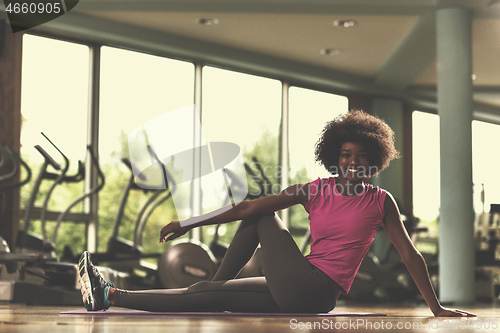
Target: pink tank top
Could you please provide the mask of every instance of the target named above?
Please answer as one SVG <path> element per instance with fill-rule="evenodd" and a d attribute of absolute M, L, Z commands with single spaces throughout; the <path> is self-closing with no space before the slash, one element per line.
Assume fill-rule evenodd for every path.
<path fill-rule="evenodd" d="M 342 287 L 346 293 L 349 292 L 355 276 L 366 253 L 371 245 L 384 217 L 384 206 L 386 191 L 366 183 L 363 194 L 351 196 L 345 196 L 339 193 L 335 185 L 336 178 L 318 179 L 309 183 L 309 199 L 305 207 L 309 215 L 312 241 L 310 254 L 306 256 L 310 263 L 320 269 Z"/>

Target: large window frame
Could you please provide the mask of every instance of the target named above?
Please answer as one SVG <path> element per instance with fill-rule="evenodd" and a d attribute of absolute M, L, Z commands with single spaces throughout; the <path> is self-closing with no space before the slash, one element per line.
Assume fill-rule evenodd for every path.
<path fill-rule="evenodd" d="M 184 59 L 164 53 L 149 52 L 118 45 L 110 45 L 63 37 L 50 34 L 35 34 L 34 35 L 85 45 L 89 47 L 90 56 L 89 73 L 89 99 L 87 115 L 87 144 L 94 148 L 94 153 L 98 155 L 99 139 L 99 115 L 101 48 L 105 46 L 127 49 L 133 51 L 192 63 L 195 67 L 195 76 L 194 81 L 195 91 L 193 102 L 196 108 L 202 112 L 203 108 L 201 104 L 201 89 L 202 79 L 201 72 L 204 66 L 208 66 L 277 80 L 281 83 L 281 112 L 279 150 L 278 164 L 282 171 L 282 176 L 280 180 L 280 188 L 286 188 L 289 184 L 288 174 L 289 160 L 289 133 L 288 129 L 289 109 L 289 89 L 293 87 L 304 88 L 337 95 L 346 96 L 341 93 L 308 85 L 301 82 L 291 82 L 281 78 L 228 67 L 224 67 L 214 64 L 197 62 L 192 59 Z M 87 225 L 87 248 L 92 251 L 97 251 L 98 215 L 98 195 L 86 200 L 84 207 L 86 213 L 90 214 L 93 218 Z M 86 190 L 96 185 L 98 171 L 91 163 L 91 159 L 87 158 L 87 171 L 85 185 Z M 285 224 L 289 227 L 289 218 L 288 211 L 284 210 L 281 215 Z M 201 197 L 201 188 L 195 187 L 192 191 Z M 198 202 L 194 202 L 195 207 L 201 204 Z"/>

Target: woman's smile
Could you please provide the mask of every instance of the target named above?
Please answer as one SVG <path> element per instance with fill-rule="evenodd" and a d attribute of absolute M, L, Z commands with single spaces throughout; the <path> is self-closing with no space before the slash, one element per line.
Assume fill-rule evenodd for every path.
<path fill-rule="evenodd" d="M 339 175 L 338 182 L 343 185 L 354 184 L 361 183 L 368 174 L 369 166 L 369 160 L 367 150 L 363 144 L 352 142 L 346 142 L 341 145 L 339 160 Z"/>

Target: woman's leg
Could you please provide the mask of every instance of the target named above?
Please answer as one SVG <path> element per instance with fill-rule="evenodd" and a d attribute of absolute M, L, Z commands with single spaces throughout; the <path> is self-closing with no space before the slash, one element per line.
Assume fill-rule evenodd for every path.
<path fill-rule="evenodd" d="M 257 312 L 270 313 L 281 312 L 280 308 L 276 304 L 270 292 L 264 277 L 257 277 L 255 278 L 235 279 L 227 281 L 202 281 L 186 288 L 139 291 L 128 291 L 116 289 L 114 305 L 127 308 L 159 312 L 220 312 L 224 311 L 241 312 Z"/>
<path fill-rule="evenodd" d="M 342 289 L 328 276 L 309 262 L 302 254 L 289 232 L 277 216 L 273 214 L 261 218 L 255 225 L 256 231 L 261 244 L 263 265 L 267 283 L 275 301 L 283 312 L 328 312 L 334 308 L 338 297 Z"/>
<path fill-rule="evenodd" d="M 305 259 L 290 234 L 276 214 L 243 220 L 232 242 L 213 281 L 233 279 L 251 257 L 260 241 L 262 249 L 262 258 L 266 279 L 273 297 L 282 310 L 296 312 L 308 311 L 316 307 L 333 309 L 336 300 L 342 289 L 332 280 Z"/>
<path fill-rule="evenodd" d="M 116 290 L 114 306 L 155 311 L 222 311 L 245 312 L 325 312 L 334 308 L 339 286 L 305 259 L 291 236 L 277 216 L 274 214 L 254 219 L 243 220 L 213 281 L 200 282 L 187 288 L 129 292 L 131 291 Z M 263 264 L 266 277 L 241 279 L 233 279 L 255 251 L 260 240 Z"/>
<path fill-rule="evenodd" d="M 228 311 L 239 312 L 281 312 L 270 292 L 264 277 L 235 279 L 239 272 L 252 256 L 257 248 L 259 241 L 255 226 L 259 218 L 242 221 L 227 251 L 219 269 L 212 281 L 202 281 L 186 288 L 138 291 L 129 291 L 117 289 L 110 298 L 115 306 L 144 310 L 162 312 Z"/>
<path fill-rule="evenodd" d="M 212 281 L 219 281 L 235 279 L 241 270 L 252 257 L 254 254 L 259 244 L 259 240 L 256 228 L 256 222 L 261 218 L 256 218 L 243 220 L 233 238 L 226 252 L 219 268 Z"/>

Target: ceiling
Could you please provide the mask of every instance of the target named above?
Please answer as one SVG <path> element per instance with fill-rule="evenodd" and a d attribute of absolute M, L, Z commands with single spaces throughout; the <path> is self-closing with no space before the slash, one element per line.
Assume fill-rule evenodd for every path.
<path fill-rule="evenodd" d="M 473 35 L 474 110 L 476 118 L 500 123 L 500 0 L 81 0 L 70 13 L 32 30 L 73 38 L 86 40 L 180 58 L 272 77 L 338 93 L 376 95 L 401 98 L 413 103 L 417 107 L 436 109 L 436 10 L 453 5 L 468 8 L 473 14 Z M 334 26 L 335 20 L 353 20 L 356 24 L 350 27 Z M 199 25 L 199 20 L 205 18 L 218 19 L 218 25 Z M 322 55 L 321 49 L 341 49 L 338 55 Z"/>

